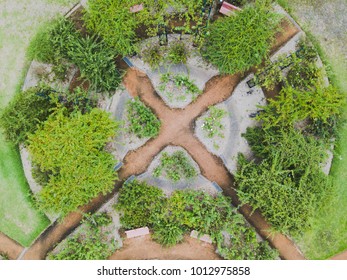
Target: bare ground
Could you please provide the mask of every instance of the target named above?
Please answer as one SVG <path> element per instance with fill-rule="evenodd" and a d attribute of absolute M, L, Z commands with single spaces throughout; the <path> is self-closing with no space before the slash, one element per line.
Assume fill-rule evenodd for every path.
<path fill-rule="evenodd" d="M 4 234 L 0 232 L 0 253 L 4 253 L 5 254 L 11 259 L 17 259 L 21 252 L 23 251 L 24 247 L 19 244 L 15 241 L 10 238 Z"/>
<path fill-rule="evenodd" d="M 122 248 L 114 253 L 109 259 L 112 260 L 149 260 L 153 259 L 158 260 L 219 260 L 222 258 L 217 254 L 215 252 L 215 247 L 212 245 L 186 236 L 183 242 L 171 247 L 164 247 L 152 240 L 149 234 L 141 237 L 126 239 Z"/>

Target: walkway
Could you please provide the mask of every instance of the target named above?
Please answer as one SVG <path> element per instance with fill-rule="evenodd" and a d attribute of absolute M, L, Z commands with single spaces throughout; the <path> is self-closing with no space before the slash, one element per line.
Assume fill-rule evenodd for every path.
<path fill-rule="evenodd" d="M 155 92 L 149 78 L 143 73 L 135 69 L 129 69 L 124 79 L 124 84 L 131 95 L 140 97 L 143 102 L 152 108 L 162 122 L 162 126 L 158 137 L 149 141 L 145 145 L 134 151 L 129 152 L 124 159 L 124 164 L 119 173 L 120 181 L 116 183 L 115 188 L 111 194 L 97 197 L 77 212 L 71 213 L 59 223 L 55 223 L 45 231 L 27 251 L 22 259 L 44 259 L 47 253 L 51 249 L 79 225 L 83 212 L 95 211 L 111 198 L 119 189 L 123 181 L 131 175 L 135 175 L 145 172 L 152 160 L 166 145 L 177 145 L 185 148 L 195 161 L 199 164 L 202 174 L 211 181 L 215 181 L 222 187 L 224 194 L 230 196 L 235 206 L 240 205 L 234 187 L 234 181 L 232 176 L 225 167 L 220 158 L 210 153 L 205 147 L 194 135 L 194 120 L 207 110 L 209 106 L 222 102 L 231 96 L 234 88 L 241 80 L 241 75 L 229 75 L 212 78 L 207 84 L 204 93 L 193 103 L 181 110 L 168 108 Z M 268 240 L 280 252 L 280 256 L 284 259 L 305 259 L 292 241 L 282 234 L 277 234 Z M 262 237 L 267 238 L 270 227 L 258 211 L 250 215 L 251 211 L 250 206 L 244 206 L 239 210 L 245 217 L 257 230 Z M 294 35 L 294 31 L 290 30 L 276 36 L 276 48 Z"/>

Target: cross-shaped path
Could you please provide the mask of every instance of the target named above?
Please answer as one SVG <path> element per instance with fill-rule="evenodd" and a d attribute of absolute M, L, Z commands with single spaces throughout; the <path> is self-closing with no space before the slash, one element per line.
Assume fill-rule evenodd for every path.
<path fill-rule="evenodd" d="M 174 145 L 183 147 L 191 156 L 199 166 L 202 174 L 211 181 L 215 181 L 223 190 L 224 194 L 232 198 L 232 202 L 236 206 L 240 205 L 234 186 L 234 182 L 233 177 L 224 165 L 221 159 L 209 152 L 206 148 L 194 135 L 194 128 L 195 120 L 211 106 L 224 101 L 231 96 L 234 89 L 242 79 L 242 75 L 229 75 L 216 77 L 208 83 L 204 92 L 197 100 L 183 109 L 172 109 L 166 106 L 162 99 L 157 95 L 153 87 L 149 78 L 141 71 L 134 69 L 129 69 L 124 79 L 124 84 L 130 94 L 134 97 L 138 96 L 147 106 L 151 107 L 161 121 L 162 126 L 158 137 L 148 142 L 137 150 L 129 152 L 124 159 L 124 167 L 120 172 L 121 177 L 127 177 L 134 174 L 137 175 L 145 172 L 154 157 L 163 149 L 168 145 Z M 251 216 L 252 210 L 249 206 L 245 205 L 240 208 L 240 211 L 245 217 L 257 230 L 262 237 L 269 240 L 272 245 L 277 248 L 282 258 L 287 259 L 305 259 L 292 241 L 282 234 L 271 235 L 269 239 L 270 227 L 258 211 L 255 211 Z"/>
<path fill-rule="evenodd" d="M 228 98 L 242 77 L 238 75 L 218 77 L 206 85 L 204 93 L 193 103 L 182 110 L 173 110 L 167 107 L 162 100 L 155 92 L 151 83 L 146 75 L 134 69 L 130 69 L 125 77 L 124 82 L 129 92 L 134 96 L 139 96 L 143 102 L 150 106 L 162 122 L 160 134 L 157 138 L 148 141 L 145 145 L 134 151 L 129 152 L 125 158 L 125 164 L 120 171 L 119 178 L 112 193 L 105 196 L 100 195 L 78 211 L 70 214 L 61 221 L 53 224 L 43 232 L 30 248 L 24 250 L 21 255 L 23 259 L 44 259 L 48 251 L 49 251 L 79 225 L 84 212 L 95 211 L 111 198 L 119 189 L 125 179 L 131 175 L 141 173 L 145 171 L 154 157 L 167 145 L 177 145 L 183 147 L 199 165 L 203 175 L 210 180 L 216 182 L 223 188 L 224 194 L 230 196 L 235 206 L 239 205 L 232 176 L 225 167 L 220 159 L 209 152 L 205 147 L 194 135 L 194 121 L 199 116 L 210 106 L 222 102 Z M 291 240 L 282 234 L 274 234 L 268 240 L 277 249 L 283 259 L 305 259 Z M 253 212 L 248 205 L 242 206 L 239 210 L 264 238 L 268 238 L 270 227 L 258 211 Z M 271 52 L 272 54 L 299 31 L 284 20 L 282 25 L 285 32 L 277 34 Z M 0 241 L 5 239 L 12 243 L 14 250 L 10 257 L 16 258 L 21 246 L 9 238 L 0 236 Z"/>

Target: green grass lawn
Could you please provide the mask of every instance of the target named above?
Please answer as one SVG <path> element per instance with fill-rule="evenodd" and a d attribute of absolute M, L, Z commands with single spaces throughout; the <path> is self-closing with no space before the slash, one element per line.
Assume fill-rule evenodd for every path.
<path fill-rule="evenodd" d="M 342 251 L 347 250 L 347 144 L 347 123 L 340 127 L 339 137 L 336 143 L 335 154 L 331 171 L 331 176 L 334 183 L 334 194 L 332 199 L 326 202 L 322 209 L 319 209 L 311 220 L 312 228 L 304 233 L 302 237 L 297 240 L 306 257 L 312 259 L 326 259 Z M 296 20 L 317 39 L 326 60 L 330 66 L 334 76 L 333 81 L 341 90 L 345 95 L 347 92 L 347 64 L 345 58 L 347 54 L 345 48 L 347 41 L 347 37 L 345 33 L 347 23 L 345 16 L 347 10 L 347 6 L 345 0 L 330 0 L 326 1 L 320 0 L 313 1 L 309 0 L 290 0 L 292 1 L 282 0 L 278 2 L 287 2 Z M 347 119 L 347 105 L 344 110 L 344 118 Z"/>
<path fill-rule="evenodd" d="M 22 74 L 26 69 L 28 63 L 25 56 L 27 47 L 32 37 L 42 24 L 59 13 L 66 12 L 78 0 L 28 0 L 24 1 L 20 0 L 3 0 L 0 4 L 0 89 L 0 111 L 9 102 L 21 85 L 22 79 Z M 25 178 L 21 162 L 17 148 L 12 146 L 4 140 L 0 130 L 0 231 L 17 241 L 25 246 L 29 246 L 32 242 L 49 224 L 48 218 L 35 207 L 29 195 L 30 190 Z"/>
<path fill-rule="evenodd" d="M 30 193 L 22 167 L 20 158 L 17 149 L 4 141 L 1 133 L 0 136 L 0 143 L 2 143 L 0 147 L 0 194 L 0 230 L 4 233 L 25 246 L 29 246 L 31 243 L 50 223 L 47 217 L 36 209 L 35 208 L 29 196 Z"/>

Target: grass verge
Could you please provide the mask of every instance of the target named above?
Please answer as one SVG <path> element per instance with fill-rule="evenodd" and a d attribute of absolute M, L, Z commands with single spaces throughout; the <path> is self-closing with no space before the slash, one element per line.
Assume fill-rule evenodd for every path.
<path fill-rule="evenodd" d="M 308 230 L 297 240 L 306 257 L 310 259 L 326 259 L 347 249 L 347 221 L 346 217 L 347 205 L 347 140 L 347 125 L 344 121 L 340 126 L 338 139 L 335 144 L 334 158 L 331 170 L 330 175 L 334 183 L 334 191 L 330 200 L 326 201 L 325 205 L 321 209 L 317 209 L 316 214 L 311 220 L 312 227 Z M 340 18 L 344 16 L 344 11 L 339 8 L 341 4 L 341 0 L 330 0 L 326 2 L 318 1 L 311 1 L 307 0 L 303 2 L 298 1 L 278 0 L 279 4 L 290 12 L 293 16 L 304 28 L 307 35 L 317 49 L 325 65 L 330 82 L 340 89 L 340 91 L 346 95 L 347 91 L 347 80 L 343 78 L 347 76 L 345 61 L 342 58 L 344 52 L 339 45 L 344 39 L 339 37 L 340 28 L 343 28 L 343 24 L 339 26 Z M 323 5 L 328 5 L 334 11 L 339 11 L 333 19 L 329 15 L 329 11 L 325 14 Z M 325 22 L 330 25 L 324 31 L 331 34 L 322 34 L 321 30 L 316 30 L 317 26 L 321 26 Z M 309 9 L 315 13 L 311 18 L 308 12 L 302 11 L 300 14 L 299 9 L 306 9 L 304 4 L 308 4 Z M 345 106 L 342 119 L 347 120 L 347 106 Z M 337 40 L 328 40 L 324 37 L 326 36 Z M 331 25 L 331 20 L 337 21 Z M 342 42 L 345 46 L 347 42 Z"/>
<path fill-rule="evenodd" d="M 66 12 L 78 0 L 60 0 L 56 1 L 48 0 L 29 0 L 25 1 L 17 0 L 5 0 L 0 2 L 0 46 L 1 50 L 0 55 L 0 110 L 4 107 L 21 88 L 25 73 L 28 67 L 28 61 L 26 58 L 26 50 L 32 37 L 42 25 L 57 14 Z M 4 233 L 24 246 L 29 246 L 38 235 L 48 226 L 50 222 L 46 216 L 35 207 L 30 195 L 30 190 L 24 174 L 18 148 L 5 141 L 2 132 L 0 132 L 0 231 Z"/>

